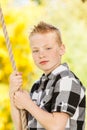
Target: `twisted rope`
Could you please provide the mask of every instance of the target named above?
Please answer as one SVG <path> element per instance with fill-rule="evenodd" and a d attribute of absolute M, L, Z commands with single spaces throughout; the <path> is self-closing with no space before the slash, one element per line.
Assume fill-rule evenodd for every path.
<path fill-rule="evenodd" d="M 16 65 L 14 60 L 14 56 L 13 56 L 11 42 L 10 41 L 6 27 L 3 14 L 2 11 L 1 5 L 0 7 L 0 20 L 2 25 L 4 36 L 5 36 L 6 44 L 9 54 L 10 59 L 12 66 L 13 70 L 16 71 L 17 70 Z M 26 112 L 25 110 L 20 110 L 21 118 L 22 130 L 27 130 L 27 125 Z"/>

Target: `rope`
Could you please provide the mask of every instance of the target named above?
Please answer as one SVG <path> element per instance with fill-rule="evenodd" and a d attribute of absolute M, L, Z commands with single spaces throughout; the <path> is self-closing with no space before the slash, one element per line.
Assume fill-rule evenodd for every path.
<path fill-rule="evenodd" d="M 13 56 L 11 43 L 9 39 L 8 33 L 6 27 L 3 14 L 2 11 L 1 5 L 0 7 L 0 20 L 2 25 L 4 36 L 5 36 L 6 44 L 9 54 L 10 59 L 12 66 L 13 70 L 16 71 L 17 70 L 16 65 L 14 60 L 14 56 Z M 21 118 L 22 130 L 27 130 L 27 125 L 26 112 L 25 110 L 20 110 Z"/>

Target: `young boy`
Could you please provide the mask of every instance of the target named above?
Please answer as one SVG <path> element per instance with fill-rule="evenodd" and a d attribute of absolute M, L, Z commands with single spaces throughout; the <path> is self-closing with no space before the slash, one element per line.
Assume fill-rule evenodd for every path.
<path fill-rule="evenodd" d="M 16 130 L 22 130 L 21 126 L 20 109 L 24 109 L 27 111 L 28 123 L 28 129 L 31 130 L 84 130 L 85 114 L 85 106 L 86 108 L 85 101 L 85 89 L 80 81 L 75 75 L 74 73 L 70 71 L 68 65 L 65 63 L 61 64 L 61 60 L 63 55 L 65 52 L 65 47 L 63 43 L 62 42 L 60 32 L 57 28 L 53 26 L 43 22 L 41 22 L 36 26 L 35 26 L 29 36 L 31 49 L 32 50 L 32 54 L 35 64 L 44 72 L 40 79 L 36 82 L 34 84 L 31 89 L 30 93 L 30 97 L 27 91 L 22 90 L 18 89 L 21 88 L 22 82 L 22 74 L 19 72 L 14 72 L 10 77 L 10 92 L 11 110 L 12 116 Z"/>

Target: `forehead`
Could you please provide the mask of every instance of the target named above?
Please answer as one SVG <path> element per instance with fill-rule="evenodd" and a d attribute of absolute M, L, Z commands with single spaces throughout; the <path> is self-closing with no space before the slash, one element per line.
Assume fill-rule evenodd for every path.
<path fill-rule="evenodd" d="M 51 43 L 56 42 L 56 33 L 54 32 L 49 32 L 47 33 L 42 33 L 44 34 L 40 33 L 37 33 L 31 36 L 30 39 L 30 45 L 36 44 L 36 45 L 40 43 L 40 44 L 45 43 Z"/>

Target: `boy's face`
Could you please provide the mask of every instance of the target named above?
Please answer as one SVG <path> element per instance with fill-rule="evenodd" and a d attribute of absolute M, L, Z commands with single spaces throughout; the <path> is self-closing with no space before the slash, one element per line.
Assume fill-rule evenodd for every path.
<path fill-rule="evenodd" d="M 48 32 L 50 33 L 40 34 L 38 33 L 33 35 L 33 36 L 30 37 L 30 44 L 32 52 L 32 54 L 35 64 L 42 70 L 47 74 L 54 70 L 55 68 L 61 64 L 61 57 L 64 53 L 65 49 L 63 43 L 60 47 L 56 41 L 56 36 L 55 32 Z"/>

